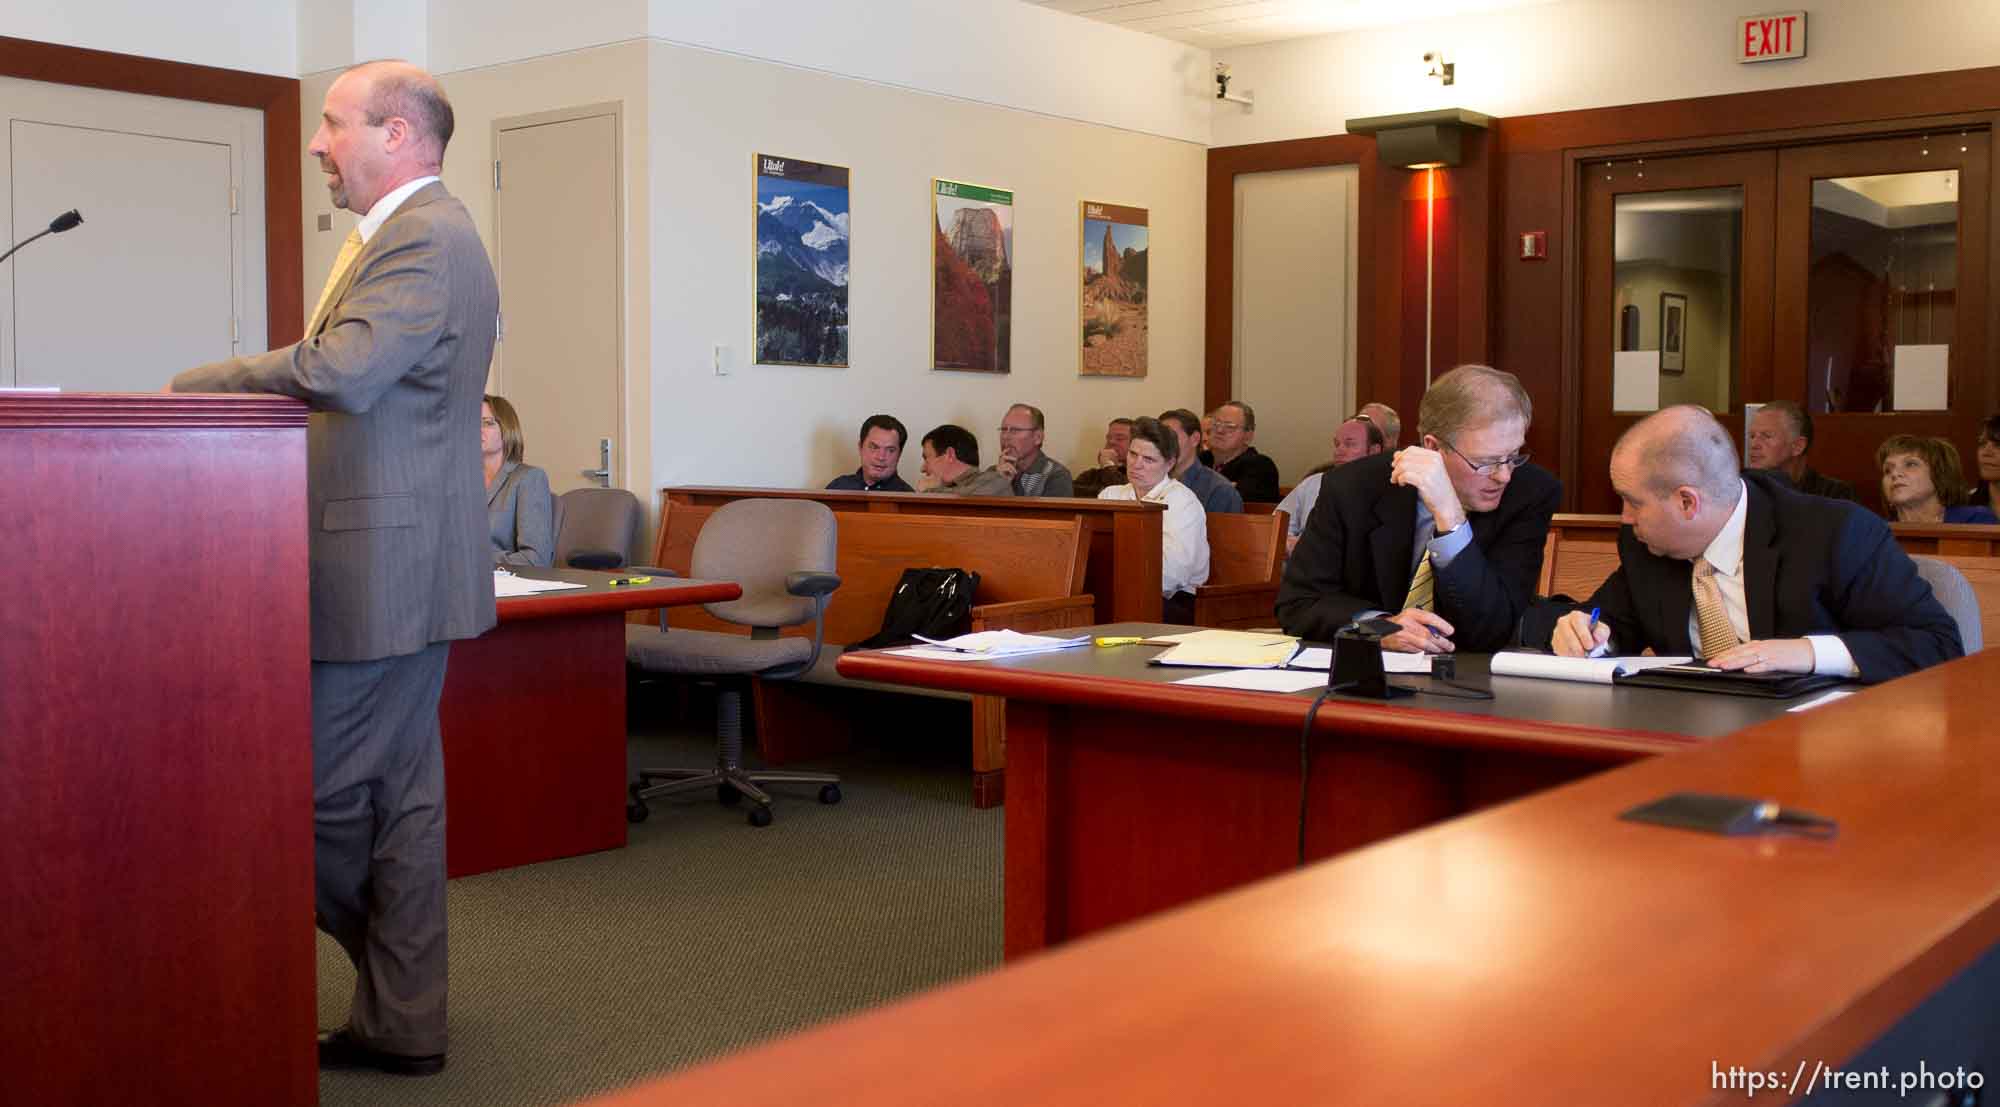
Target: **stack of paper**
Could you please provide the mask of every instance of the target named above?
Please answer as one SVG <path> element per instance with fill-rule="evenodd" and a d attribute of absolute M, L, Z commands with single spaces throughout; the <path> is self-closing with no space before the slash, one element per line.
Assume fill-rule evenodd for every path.
<path fill-rule="evenodd" d="M 497 598 L 515 597 L 547 592 L 585 588 L 585 584 L 569 582 L 518 577 L 502 569 L 495 569 L 494 574 L 495 594 Z"/>
<path fill-rule="evenodd" d="M 1177 636 L 1180 643 L 1153 658 L 1152 664 L 1235 669 L 1269 669 L 1283 667 L 1297 651 L 1298 639 L 1290 636 L 1223 630 L 1205 630 Z"/>
<path fill-rule="evenodd" d="M 1614 683 L 1619 676 L 1668 665 L 1686 664 L 1693 659 L 1686 657 L 1658 657 L 1636 656 L 1589 658 L 1578 658 L 1510 651 L 1493 654 L 1490 671 L 1495 675 L 1518 676 L 1608 684 Z"/>
<path fill-rule="evenodd" d="M 947 640 L 928 639 L 920 635 L 915 637 L 935 648 L 960 653 L 991 657 L 1014 656 L 1059 650 L 1084 645 L 1091 640 L 1089 635 L 1065 638 L 1026 634 L 1011 630 L 993 630 L 960 635 Z"/>

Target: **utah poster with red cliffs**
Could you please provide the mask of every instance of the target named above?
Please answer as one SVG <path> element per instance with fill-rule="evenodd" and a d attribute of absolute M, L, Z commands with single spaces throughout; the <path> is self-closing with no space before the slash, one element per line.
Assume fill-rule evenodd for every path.
<path fill-rule="evenodd" d="M 1085 200 L 1081 203 L 1080 374 L 1141 377 L 1148 375 L 1148 285 L 1149 233 L 1147 209 Z"/>
<path fill-rule="evenodd" d="M 933 179 L 933 328 L 934 368 L 1006 373 L 1011 369 L 1011 299 L 1013 240 L 1013 194 L 1009 191 L 943 179 Z"/>

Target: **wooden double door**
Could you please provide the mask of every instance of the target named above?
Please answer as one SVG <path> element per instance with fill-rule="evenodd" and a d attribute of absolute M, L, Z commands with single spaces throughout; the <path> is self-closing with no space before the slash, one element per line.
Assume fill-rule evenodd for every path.
<path fill-rule="evenodd" d="M 1580 161 L 1578 381 L 1573 507 L 1584 512 L 1618 511 L 1606 464 L 1618 436 L 1648 411 L 1676 403 L 1699 403 L 1715 411 L 1741 440 L 1744 405 L 1786 398 L 1804 405 L 1814 418 L 1813 466 L 1854 483 L 1868 504 L 1880 501 L 1873 451 L 1891 433 L 1938 435 L 1954 441 L 1969 467 L 1978 422 L 2000 406 L 1987 346 L 1992 312 L 1987 296 L 1992 181 L 1986 130 L 1954 127 L 1904 134 L 1699 153 L 1592 158 Z"/>

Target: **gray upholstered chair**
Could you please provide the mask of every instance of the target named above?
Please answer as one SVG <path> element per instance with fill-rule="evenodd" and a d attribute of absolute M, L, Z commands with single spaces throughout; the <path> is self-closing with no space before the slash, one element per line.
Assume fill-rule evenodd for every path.
<path fill-rule="evenodd" d="M 628 490 L 592 487 L 569 490 L 557 498 L 555 525 L 557 541 L 552 562 L 555 566 L 602 570 L 621 569 L 635 560 L 634 549 L 642 529 L 643 511 L 636 497 Z"/>
<path fill-rule="evenodd" d="M 1982 617 L 1975 591 L 1962 573 L 1953 565 L 1937 558 L 1923 555 L 1911 555 L 1920 576 L 1930 584 L 1937 599 L 1958 624 L 1965 653 L 1970 654 L 1983 650 Z"/>
<path fill-rule="evenodd" d="M 769 825 L 771 797 L 760 783 L 820 783 L 819 800 L 828 804 L 840 802 L 839 776 L 825 773 L 781 771 L 748 772 L 741 767 L 743 692 L 750 678 L 787 679 L 811 669 L 822 650 L 827 599 L 836 588 L 836 517 L 825 505 L 809 500 L 748 499 L 717 508 L 700 530 L 691 555 L 690 572 L 695 579 L 733 580 L 743 589 L 740 599 L 705 605 L 712 617 L 752 628 L 750 635 L 668 628 L 664 608 L 659 627 L 627 625 L 627 663 L 649 672 L 694 676 L 718 684 L 716 762 L 711 769 L 641 769 L 631 789 L 627 817 L 637 823 L 648 817 L 648 799 L 712 787 L 725 805 L 751 799 L 748 821 L 755 827 Z M 813 624 L 812 637 L 778 635 L 781 627 Z"/>

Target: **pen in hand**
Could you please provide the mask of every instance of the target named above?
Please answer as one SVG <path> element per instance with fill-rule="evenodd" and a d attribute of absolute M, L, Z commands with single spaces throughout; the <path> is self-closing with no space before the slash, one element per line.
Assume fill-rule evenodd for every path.
<path fill-rule="evenodd" d="M 1587 639 L 1595 643 L 1595 631 L 1598 625 L 1600 609 L 1594 606 L 1589 613 L 1589 624 L 1587 630 Z M 1593 644 L 1585 655 L 1588 658 L 1598 658 L 1607 655 L 1609 642 Z"/>

